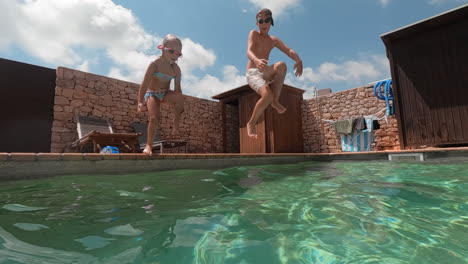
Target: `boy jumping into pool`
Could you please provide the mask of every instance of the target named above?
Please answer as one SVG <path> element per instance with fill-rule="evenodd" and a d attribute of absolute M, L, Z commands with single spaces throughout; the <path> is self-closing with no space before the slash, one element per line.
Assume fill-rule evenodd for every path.
<path fill-rule="evenodd" d="M 277 62 L 272 65 L 268 65 L 268 60 L 271 50 L 276 47 L 296 62 L 294 66 L 296 76 L 301 76 L 303 69 L 302 62 L 297 53 L 293 50 L 285 45 L 279 38 L 269 35 L 270 26 L 274 25 L 272 13 L 269 9 L 263 8 L 256 15 L 256 24 L 259 30 L 258 31 L 252 30 L 249 34 L 247 48 L 247 55 L 249 59 L 247 64 L 246 77 L 249 86 L 257 93 L 261 96 L 256 104 L 251 117 L 247 124 L 247 131 L 249 137 L 257 138 L 256 127 L 257 120 L 264 111 L 270 104 L 280 114 L 285 112 L 286 108 L 280 104 L 279 99 L 283 85 L 287 69 L 286 64 L 281 61 Z"/>

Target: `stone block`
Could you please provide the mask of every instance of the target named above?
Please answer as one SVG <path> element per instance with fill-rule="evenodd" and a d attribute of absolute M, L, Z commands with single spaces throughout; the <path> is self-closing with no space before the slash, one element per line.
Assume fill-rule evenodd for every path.
<path fill-rule="evenodd" d="M 84 79 L 85 77 L 85 73 L 81 71 L 76 71 L 76 69 L 73 73 L 75 78 L 76 77 L 78 79 Z"/>
<path fill-rule="evenodd" d="M 62 88 L 58 86 L 56 86 L 55 89 L 55 95 L 61 95 L 62 91 Z"/>
<path fill-rule="evenodd" d="M 67 106 L 63 106 L 64 112 L 68 113 L 72 113 L 74 108 L 71 106 L 65 105 Z"/>
<path fill-rule="evenodd" d="M 73 119 L 73 115 L 72 113 L 60 112 L 55 112 L 54 115 L 54 119 L 60 121 L 72 121 Z"/>
<path fill-rule="evenodd" d="M 103 106 L 111 106 L 115 103 L 111 100 L 105 99 L 107 100 L 102 100 L 101 103 Z"/>
<path fill-rule="evenodd" d="M 69 100 L 65 97 L 61 96 L 55 96 L 54 101 L 55 105 L 67 105 L 69 104 Z"/>
<path fill-rule="evenodd" d="M 80 109 L 81 112 L 88 113 L 92 111 L 92 108 L 91 108 L 87 106 L 82 106 Z"/>
<path fill-rule="evenodd" d="M 97 117 L 102 117 L 103 115 L 104 114 L 100 111 L 96 109 L 93 109 L 92 114 L 93 115 Z"/>
<path fill-rule="evenodd" d="M 60 80 L 56 80 L 56 85 L 62 88 L 74 88 L 74 86 L 75 82 L 72 80 L 62 79 L 58 79 Z"/>
<path fill-rule="evenodd" d="M 70 103 L 71 106 L 75 107 L 79 107 L 85 104 L 84 103 L 82 100 L 72 100 Z"/>
<path fill-rule="evenodd" d="M 74 76 L 73 71 L 74 70 L 68 69 L 64 69 L 64 79 L 73 79 Z"/>

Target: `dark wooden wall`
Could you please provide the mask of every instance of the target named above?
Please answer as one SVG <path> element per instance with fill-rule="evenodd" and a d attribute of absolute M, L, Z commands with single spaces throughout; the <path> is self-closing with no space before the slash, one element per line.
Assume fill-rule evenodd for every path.
<path fill-rule="evenodd" d="M 240 148 L 240 153 L 266 153 L 267 151 L 265 129 L 265 121 L 264 114 L 261 115 L 257 122 L 256 129 L 257 134 L 257 138 L 252 138 L 247 135 L 247 123 L 250 118 L 256 103 L 260 97 L 257 93 L 252 92 L 244 95 L 239 98 L 239 126 Z"/>
<path fill-rule="evenodd" d="M 257 139 L 248 137 L 246 125 L 260 96 L 252 91 L 242 94 L 239 99 L 239 119 L 240 153 L 303 153 L 302 118 L 301 105 L 303 98 L 303 90 L 284 86 L 280 98 L 280 103 L 286 107 L 287 111 L 282 114 L 278 114 L 276 110 L 269 106 L 261 116 L 258 121 L 256 127 L 258 136 Z"/>
<path fill-rule="evenodd" d="M 55 91 L 56 70 L 37 66 L 4 59 L 0 59 L 0 84 L 1 88 L 0 105 L 0 152 L 50 152 L 51 140 L 51 130 L 53 118 L 53 107 Z"/>
<path fill-rule="evenodd" d="M 390 60 L 395 98 L 396 112 L 400 130 L 400 140 L 402 148 L 417 147 L 424 145 L 436 146 L 445 145 L 459 145 L 468 144 L 468 7 L 413 26 L 382 37 L 387 47 L 387 54 Z"/>
<path fill-rule="evenodd" d="M 279 114 L 272 107 L 268 107 L 266 113 L 266 117 L 267 145 L 267 152 L 272 153 L 303 153 L 302 115 L 301 105 L 303 100 L 302 92 L 297 92 L 286 87 L 285 86 L 280 97 L 280 103 L 288 109 L 284 114 Z"/>

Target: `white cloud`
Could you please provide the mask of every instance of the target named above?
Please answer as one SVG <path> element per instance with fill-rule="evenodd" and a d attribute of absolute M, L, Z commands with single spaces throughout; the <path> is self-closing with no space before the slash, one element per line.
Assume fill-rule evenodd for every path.
<path fill-rule="evenodd" d="M 268 8 L 272 11 L 273 15 L 274 16 L 278 16 L 286 12 L 288 9 L 299 6 L 302 0 L 287 0 L 289 1 L 281 0 L 249 0 L 253 5 L 259 9 L 264 8 Z"/>
<path fill-rule="evenodd" d="M 65 1 L 49 0 L 23 1 L 19 0 L 0 1 L 0 49 L 6 50 L 13 45 L 19 47 L 31 55 L 38 58 L 47 63 L 74 68 L 79 70 L 88 71 L 92 70 L 92 65 L 99 65 L 103 55 L 113 63 L 109 70 L 108 76 L 119 79 L 140 83 L 143 77 L 149 62 L 155 59 L 158 52 L 155 47 L 161 42 L 162 38 L 148 33 L 142 28 L 137 19 L 130 10 L 115 4 L 110 0 L 69 0 Z M 182 38 L 184 57 L 179 61 L 184 75 L 191 76 L 193 70 L 198 69 L 204 70 L 215 63 L 216 56 L 213 50 L 208 49 L 188 38 Z M 204 77 L 197 80 L 207 83 L 208 78 Z M 232 81 L 228 78 L 223 81 Z"/>
<path fill-rule="evenodd" d="M 142 76 L 134 71 L 141 69 L 134 64 L 144 61 L 146 65 L 151 57 L 144 53 L 153 47 L 161 38 L 146 33 L 133 15 L 131 11 L 113 3 L 109 0 L 78 0 L 56 1 L 52 0 L 18 1 L 2 1 L 0 15 L 1 19 L 0 32 L 1 36 L 0 48 L 8 48 L 8 45 L 15 45 L 31 55 L 40 59 L 47 63 L 75 68 L 83 70 L 89 70 L 92 64 L 100 63 L 97 54 L 104 52 L 115 64 L 122 71 L 129 72 L 128 78 L 133 81 Z"/>
<path fill-rule="evenodd" d="M 89 72 L 89 61 L 85 60 L 87 61 L 85 61 L 80 65 L 78 65 L 77 69 L 84 72 Z"/>
<path fill-rule="evenodd" d="M 287 73 L 286 82 L 296 87 L 306 90 L 305 98 L 312 96 L 312 87 L 315 86 L 320 89 L 330 85 L 354 85 L 358 86 L 378 80 L 389 77 L 390 74 L 389 65 L 387 58 L 381 55 L 371 55 L 359 60 L 351 60 L 345 61 L 340 64 L 329 62 L 324 62 L 317 68 L 306 67 L 303 71 L 303 75 L 297 79 L 292 73 Z M 348 89 L 354 87 L 346 87 Z"/>
<path fill-rule="evenodd" d="M 379 1 L 382 5 L 383 6 L 385 7 L 386 6 L 390 3 L 391 0 L 379 0 Z"/>
<path fill-rule="evenodd" d="M 0 50 L 8 48 L 13 42 L 16 37 L 17 39 L 17 32 L 15 24 L 16 24 L 15 19 L 19 16 L 18 11 L 14 2 L 10 1 L 0 1 L 0 16 L 0 31 L 1 35 L 0 40 Z"/>
<path fill-rule="evenodd" d="M 213 96 L 220 93 L 233 89 L 246 84 L 245 76 L 239 74 L 239 70 L 234 66 L 230 65 L 226 65 L 223 69 L 222 79 L 220 79 L 211 75 L 206 75 L 200 78 L 194 75 L 185 75 L 182 82 L 182 88 L 184 93 L 192 95 L 197 97 L 209 99 Z"/>
<path fill-rule="evenodd" d="M 299 78 L 302 79 L 307 80 L 315 83 L 323 81 L 349 81 L 355 83 L 362 82 L 363 78 L 378 78 L 379 72 L 374 62 L 368 61 L 347 61 L 339 65 L 334 63 L 328 62 L 323 63 L 316 69 L 309 68 L 305 68 L 303 75 Z"/>
<path fill-rule="evenodd" d="M 195 42 L 187 38 L 182 39 L 183 49 L 183 53 L 184 55 L 182 59 L 180 59 L 179 65 L 184 72 L 191 72 L 195 69 L 198 68 L 203 70 L 210 66 L 214 64 L 216 60 L 216 56 L 213 50 L 204 48 L 201 44 Z"/>
<path fill-rule="evenodd" d="M 436 5 L 444 4 L 449 3 L 468 3 L 468 0 L 430 0 L 429 3 L 429 4 Z"/>
<path fill-rule="evenodd" d="M 15 18 L 7 18 L 12 24 L 1 26 L 0 31 L 5 42 L 17 44 L 27 52 L 49 63 L 70 66 L 81 65 L 86 59 L 78 52 L 78 48 L 83 50 L 98 49 L 107 49 L 112 46 L 114 50 L 124 51 L 146 49 L 153 46 L 157 38 L 146 33 L 137 22 L 130 10 L 124 8 L 108 0 L 71 0 L 65 1 L 41 0 L 39 1 L 8 1 L 7 11 L 3 7 L 2 16 L 11 12 L 15 14 Z M 17 33 L 9 35 L 9 30 Z"/>

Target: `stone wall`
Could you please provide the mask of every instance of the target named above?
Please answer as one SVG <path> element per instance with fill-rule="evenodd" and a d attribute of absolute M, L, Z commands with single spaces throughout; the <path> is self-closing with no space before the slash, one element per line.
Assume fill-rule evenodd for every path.
<path fill-rule="evenodd" d="M 331 120 L 335 121 L 343 119 L 369 115 L 374 115 L 385 108 L 385 102 L 376 98 L 373 93 L 373 86 L 364 86 L 356 88 L 326 95 L 312 99 L 304 100 L 302 104 L 302 111 L 304 146 L 304 151 L 308 153 L 320 153 L 341 152 L 340 138 L 331 123 L 322 120 Z M 398 139 L 398 130 L 397 121 L 394 116 L 388 116 L 388 123 L 383 119 L 379 121 L 380 129 L 375 130 L 375 142 L 372 147 L 373 150 L 397 150 L 401 148 Z M 385 116 L 385 110 L 378 115 L 379 118 Z"/>
<path fill-rule="evenodd" d="M 112 124 L 115 132 L 134 132 L 130 125 L 133 122 L 147 122 L 147 111 L 141 114 L 136 112 L 137 102 L 138 84 L 123 81 L 67 68 L 59 67 L 57 71 L 54 109 L 54 119 L 52 127 L 52 137 L 51 152 L 64 152 L 71 151 L 68 147 L 77 137 L 75 116 L 81 115 L 101 117 L 109 120 Z M 304 151 L 314 153 L 341 152 L 339 137 L 331 124 L 323 121 L 324 119 L 333 120 L 375 114 L 385 107 L 385 102 L 376 98 L 373 94 L 372 86 L 365 86 L 353 89 L 321 96 L 314 99 L 304 100 L 302 104 L 302 112 L 304 144 Z M 188 149 L 189 153 L 223 153 L 221 103 L 189 96 L 185 96 L 185 111 L 182 116 L 180 125 L 181 131 L 179 139 L 185 139 L 189 141 Z M 389 117 L 387 124 L 384 119 L 379 121 L 382 128 L 375 131 L 375 142 L 372 150 L 388 150 L 399 149 L 397 121 L 394 117 Z M 226 146 L 228 154 L 239 152 L 239 120 L 238 116 L 239 110 L 237 105 L 226 105 Z M 173 122 L 174 112 L 173 105 L 161 104 L 161 139 L 175 139 L 170 134 Z M 379 117 L 384 115 L 383 111 Z"/>
<path fill-rule="evenodd" d="M 140 114 L 136 111 L 139 85 L 137 84 L 97 75 L 66 68 L 58 67 L 57 73 L 54 108 L 54 120 L 52 126 L 52 135 L 51 152 L 62 152 L 70 151 L 68 147 L 77 137 L 75 116 L 80 115 L 101 117 L 109 120 L 112 124 L 114 132 L 134 132 L 130 125 L 133 122 L 147 122 L 147 110 Z M 221 109 L 218 102 L 211 101 L 185 95 L 185 110 L 182 116 L 180 126 L 181 130 L 179 139 L 189 140 L 188 151 L 192 153 L 222 153 L 222 126 Z M 176 139 L 170 136 L 174 112 L 173 105 L 161 104 L 161 139 Z"/>
<path fill-rule="evenodd" d="M 226 104 L 226 153 L 240 153 L 240 146 L 239 123 L 239 109 L 238 105 Z"/>

